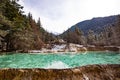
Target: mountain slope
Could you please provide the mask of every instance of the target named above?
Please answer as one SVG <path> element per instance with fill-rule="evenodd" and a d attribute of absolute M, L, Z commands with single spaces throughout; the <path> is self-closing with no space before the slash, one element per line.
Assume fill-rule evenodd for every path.
<path fill-rule="evenodd" d="M 75 27 L 77 27 L 83 31 L 86 36 L 88 34 L 86 33 L 90 30 L 92 30 L 96 33 L 98 33 L 102 31 L 104 29 L 102 28 L 108 27 L 104 25 L 110 25 L 114 24 L 117 20 L 117 15 L 114 16 L 102 17 L 94 18 L 90 20 L 86 20 L 78 23 L 74 25 L 62 34 L 65 34 L 68 30 L 73 31 L 75 30 Z"/>

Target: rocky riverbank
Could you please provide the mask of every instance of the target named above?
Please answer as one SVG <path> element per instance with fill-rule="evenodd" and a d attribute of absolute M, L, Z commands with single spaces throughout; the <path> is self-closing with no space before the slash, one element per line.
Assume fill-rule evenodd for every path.
<path fill-rule="evenodd" d="M 48 45 L 47 47 L 43 48 L 40 50 L 29 50 L 26 52 L 31 53 L 53 53 L 66 52 L 80 52 L 93 51 L 115 51 L 120 52 L 120 47 L 118 46 L 99 46 L 89 45 L 85 46 L 77 44 L 69 43 L 71 44 L 67 44 L 55 45 L 55 44 L 51 46 Z"/>
<path fill-rule="evenodd" d="M 66 69 L 0 69 L 0 80 L 120 80 L 120 64 L 111 64 L 109 65 L 91 65 L 74 68 Z"/>

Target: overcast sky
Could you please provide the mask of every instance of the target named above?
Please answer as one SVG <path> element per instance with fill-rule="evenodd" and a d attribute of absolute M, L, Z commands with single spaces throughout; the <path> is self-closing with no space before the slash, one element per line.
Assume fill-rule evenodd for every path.
<path fill-rule="evenodd" d="M 50 32 L 61 33 L 72 26 L 73 25 L 81 21 L 93 18 L 94 17 L 102 17 L 107 16 L 120 14 L 120 0 L 20 0 L 20 2 L 19 3 L 24 6 L 24 10 L 26 14 L 29 12 L 31 12 L 32 13 L 35 20 L 36 20 L 40 17 L 41 18 L 41 22 L 43 27 L 44 28 L 48 31 Z"/>

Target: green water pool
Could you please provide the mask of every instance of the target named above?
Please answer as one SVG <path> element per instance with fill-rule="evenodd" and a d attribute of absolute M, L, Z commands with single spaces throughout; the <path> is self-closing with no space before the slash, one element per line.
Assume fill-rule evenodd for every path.
<path fill-rule="evenodd" d="M 44 69 L 51 68 L 55 68 L 59 69 L 66 68 L 72 68 L 86 65 L 99 64 L 120 64 L 120 53 L 116 52 L 98 52 L 94 51 L 96 52 L 87 52 L 86 54 L 80 53 L 74 54 L 68 53 L 58 54 L 60 53 L 56 54 L 48 54 L 50 53 L 46 54 L 42 53 L 38 54 L 30 54 L 18 53 L 16 54 L 12 53 L 12 54 L 10 53 L 6 55 L 7 54 L 1 55 L 0 56 L 0 68 L 46 68 Z"/>

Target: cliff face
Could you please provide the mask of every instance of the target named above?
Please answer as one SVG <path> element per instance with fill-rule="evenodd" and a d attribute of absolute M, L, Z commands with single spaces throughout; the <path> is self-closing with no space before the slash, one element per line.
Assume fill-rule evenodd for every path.
<path fill-rule="evenodd" d="M 120 64 L 113 64 L 109 65 L 91 65 L 80 67 L 68 69 L 0 69 L 0 80 L 120 80 Z"/>

